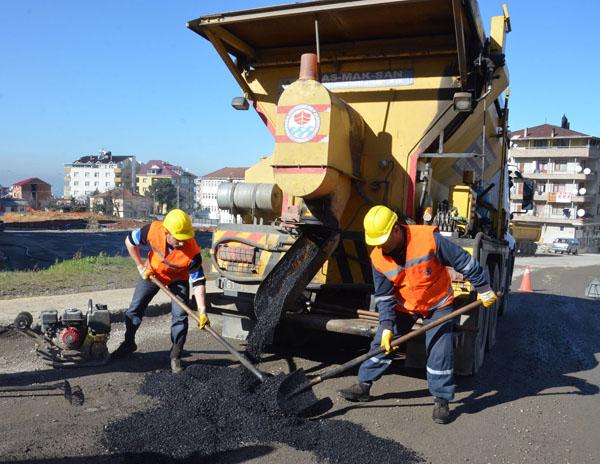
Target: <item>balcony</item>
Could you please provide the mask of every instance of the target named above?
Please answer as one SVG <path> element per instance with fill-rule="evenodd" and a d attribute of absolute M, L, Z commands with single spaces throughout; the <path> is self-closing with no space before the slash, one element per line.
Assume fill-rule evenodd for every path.
<path fill-rule="evenodd" d="M 550 203 L 560 203 L 566 204 L 575 203 L 583 203 L 592 202 L 596 199 L 594 195 L 574 195 L 570 196 L 568 200 L 556 197 L 556 195 L 551 195 L 555 192 L 546 193 L 537 194 L 537 192 L 534 196 L 534 201 L 544 201 Z M 522 194 L 514 194 L 510 196 L 512 201 L 522 201 L 523 197 Z"/>
<path fill-rule="evenodd" d="M 525 214 L 514 214 L 514 222 L 537 224 L 552 224 L 565 225 L 580 226 L 593 221 L 592 218 L 567 218 L 563 215 L 553 214 L 545 215 L 537 215 L 537 216 Z"/>
<path fill-rule="evenodd" d="M 551 179 L 556 180 L 581 180 L 583 181 L 595 178 L 596 173 L 592 171 L 591 173 L 587 174 L 568 171 L 544 171 L 540 172 L 522 172 L 524 178 L 535 180 L 547 180 Z"/>
<path fill-rule="evenodd" d="M 534 148 L 517 148 L 515 147 L 510 149 L 510 156 L 516 160 L 527 159 L 570 158 L 582 158 L 587 159 L 600 157 L 600 150 L 594 147 L 582 146 L 580 147 L 556 147 Z"/>
<path fill-rule="evenodd" d="M 65 176 L 64 178 L 64 182 L 69 182 L 71 181 L 71 177 L 69 176 Z"/>

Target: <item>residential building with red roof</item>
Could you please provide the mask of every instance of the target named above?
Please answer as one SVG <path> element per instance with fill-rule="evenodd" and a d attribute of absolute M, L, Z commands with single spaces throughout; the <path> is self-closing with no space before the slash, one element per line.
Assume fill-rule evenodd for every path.
<path fill-rule="evenodd" d="M 27 201 L 32 209 L 40 209 L 46 205 L 50 200 L 52 196 L 51 191 L 51 185 L 36 177 L 23 180 L 12 185 L 10 189 L 10 196 L 15 199 L 21 199 Z"/>
<path fill-rule="evenodd" d="M 192 215 L 194 208 L 194 182 L 197 176 L 186 169 L 162 160 L 151 160 L 142 165 L 138 172 L 136 182 L 137 192 L 142 195 L 146 195 L 152 183 L 159 179 L 167 179 L 171 181 L 177 190 L 179 195 L 178 207 Z"/>
<path fill-rule="evenodd" d="M 235 221 L 235 217 L 228 211 L 219 209 L 217 202 L 217 192 L 220 185 L 225 182 L 243 182 L 244 180 L 247 167 L 225 167 L 207 174 L 196 179 L 196 203 L 200 218 L 207 221 L 212 222 L 230 223 Z"/>
<path fill-rule="evenodd" d="M 524 179 L 530 179 L 535 182 L 534 203 L 533 211 L 522 212 L 523 184 L 522 179 L 516 179 L 512 190 L 511 209 L 515 224 L 538 224 L 542 229 L 542 242 L 548 244 L 559 238 L 577 238 L 581 244 L 580 251 L 598 251 L 600 247 L 600 205 L 599 200 L 600 138 L 572 130 L 567 119 L 564 115 L 560 126 L 545 124 L 510 132 L 509 160 L 522 175 Z"/>

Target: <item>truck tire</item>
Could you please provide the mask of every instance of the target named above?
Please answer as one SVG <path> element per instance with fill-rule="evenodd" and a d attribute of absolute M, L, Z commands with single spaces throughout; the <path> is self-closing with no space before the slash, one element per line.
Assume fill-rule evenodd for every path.
<path fill-rule="evenodd" d="M 514 268 L 515 254 L 509 255 L 507 264 L 506 281 L 503 286 L 504 295 L 498 307 L 498 316 L 501 317 L 504 313 L 507 305 L 508 295 L 509 294 L 512 281 L 512 275 Z"/>
<path fill-rule="evenodd" d="M 468 313 L 461 316 L 460 324 L 472 329 L 477 329 L 477 332 L 465 331 L 458 335 L 458 341 L 455 351 L 455 374 L 464 376 L 468 376 L 476 374 L 483 363 L 485 356 L 488 325 L 488 311 L 481 307 L 474 309 Z"/>
<path fill-rule="evenodd" d="M 498 300 L 492 307 L 487 309 L 488 323 L 488 328 L 486 340 L 486 351 L 490 351 L 496 343 L 496 333 L 500 302 Z M 491 288 L 497 293 L 500 289 L 500 272 L 499 267 L 497 264 L 493 266 L 490 278 L 491 278 Z"/>

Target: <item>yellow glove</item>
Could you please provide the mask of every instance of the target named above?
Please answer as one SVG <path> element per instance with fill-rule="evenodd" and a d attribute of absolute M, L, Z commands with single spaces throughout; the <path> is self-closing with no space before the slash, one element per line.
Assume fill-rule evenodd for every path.
<path fill-rule="evenodd" d="M 204 313 L 198 313 L 198 320 L 199 318 L 198 327 L 200 329 L 204 329 L 206 325 L 210 326 L 210 322 L 206 314 Z"/>
<path fill-rule="evenodd" d="M 382 333 L 381 341 L 380 343 L 380 347 L 385 350 L 385 354 L 388 354 L 398 348 L 397 346 L 393 347 L 391 347 L 391 343 L 393 338 L 393 333 L 392 331 L 388 329 L 384 329 Z"/>
<path fill-rule="evenodd" d="M 153 275 L 153 273 L 152 269 L 145 267 L 147 266 L 141 265 L 137 267 L 137 268 L 140 275 L 144 280 L 148 280 L 151 275 Z"/>
<path fill-rule="evenodd" d="M 497 296 L 493 290 L 489 290 L 478 295 L 478 300 L 480 300 L 485 308 L 489 308 L 493 306 L 497 300 Z"/>

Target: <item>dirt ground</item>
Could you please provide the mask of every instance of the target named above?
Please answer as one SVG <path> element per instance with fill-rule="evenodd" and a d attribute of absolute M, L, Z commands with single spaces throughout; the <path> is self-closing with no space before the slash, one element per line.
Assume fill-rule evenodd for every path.
<path fill-rule="evenodd" d="M 353 405 L 337 397 L 336 390 L 354 382 L 354 372 L 314 387 L 318 398 L 331 397 L 334 406 L 318 420 L 343 420 L 362 426 L 364 434 L 397 442 L 417 452 L 424 460 L 434 463 L 598 463 L 600 447 L 597 437 L 600 426 L 598 403 L 600 379 L 598 364 L 600 349 L 600 302 L 582 298 L 581 285 L 600 273 L 600 266 L 569 269 L 536 269 L 532 274 L 532 282 L 540 282 L 538 294 L 510 294 L 509 308 L 498 328 L 498 342 L 476 377 L 457 379 L 457 396 L 452 405 L 452 422 L 446 426 L 434 424 L 431 419 L 432 403 L 422 371 L 405 369 L 399 360 L 372 389 L 373 402 Z M 155 405 L 152 399 L 138 393 L 146 374 L 168 368 L 168 316 L 146 318 L 138 335 L 138 351 L 131 358 L 99 368 L 56 370 L 45 367 L 34 355 L 30 341 L 20 336 L 0 335 L 0 386 L 18 386 L 66 379 L 82 388 L 86 398 L 83 406 L 71 406 L 60 396 L 43 397 L 0 394 L 0 455 L 4 462 L 41 463 L 195 462 L 302 463 L 320 462 L 313 453 L 276 442 L 240 444 L 238 448 L 211 456 L 191 456 L 186 459 L 170 459 L 168 448 L 160 453 L 149 453 L 142 449 L 133 454 L 109 452 L 103 441 L 105 426 L 137 412 L 151 410 Z M 268 352 L 262 370 L 273 373 L 286 372 L 301 367 L 313 374 L 333 364 L 340 364 L 365 351 L 368 341 L 316 334 L 301 348 L 278 346 Z M 233 364 L 232 358 L 204 333 L 192 329 L 186 348 L 190 351 L 185 360 L 187 365 L 204 363 Z M 122 340 L 123 324 L 115 323 L 110 342 L 111 350 Z M 148 413 L 139 420 L 151 420 L 152 415 Z M 393 455 L 385 462 L 398 462 Z"/>

